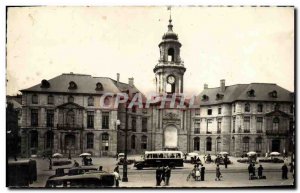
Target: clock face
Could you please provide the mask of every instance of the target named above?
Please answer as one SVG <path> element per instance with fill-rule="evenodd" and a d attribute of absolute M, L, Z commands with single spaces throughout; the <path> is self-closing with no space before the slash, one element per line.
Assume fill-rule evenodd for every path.
<path fill-rule="evenodd" d="M 167 80 L 169 82 L 167 83 L 174 84 L 175 82 L 175 77 L 171 75 L 170 75 Z"/>

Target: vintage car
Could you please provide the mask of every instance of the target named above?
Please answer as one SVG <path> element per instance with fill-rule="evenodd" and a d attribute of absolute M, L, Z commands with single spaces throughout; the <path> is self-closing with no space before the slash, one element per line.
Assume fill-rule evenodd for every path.
<path fill-rule="evenodd" d="M 48 188 L 100 188 L 98 187 L 104 188 L 115 187 L 116 184 L 115 179 L 115 175 L 111 173 L 101 172 L 93 172 L 91 173 L 87 173 L 78 175 L 68 176 L 55 177 L 47 180 L 45 187 Z"/>
<path fill-rule="evenodd" d="M 24 160 L 20 161 L 9 161 L 7 167 L 6 172 L 7 170 L 7 181 L 6 179 L 7 184 L 5 184 L 9 187 L 27 187 L 35 181 L 37 180 L 37 170 L 36 161 L 34 160 Z"/>
<path fill-rule="evenodd" d="M 49 177 L 48 179 L 51 179 L 55 177 L 66 176 L 66 175 L 70 176 L 74 175 L 78 175 L 93 171 L 97 171 L 97 168 L 88 166 L 83 166 L 79 167 L 72 167 L 58 168 L 55 170 L 55 174 Z"/>
<path fill-rule="evenodd" d="M 274 157 L 272 156 L 270 157 L 259 159 L 259 162 L 266 163 L 284 163 L 284 160 L 278 157 Z"/>

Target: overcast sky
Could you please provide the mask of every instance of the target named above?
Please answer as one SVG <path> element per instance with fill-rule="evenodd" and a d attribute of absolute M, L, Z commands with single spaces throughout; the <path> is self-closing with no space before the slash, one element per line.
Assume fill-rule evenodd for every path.
<path fill-rule="evenodd" d="M 101 77 L 110 77 L 116 80 L 116 73 L 120 73 L 121 81 L 127 83 L 129 77 L 134 77 L 135 85 L 144 93 L 155 91 L 153 67 L 157 64 L 159 56 L 159 44 L 163 35 L 167 30 L 169 15 L 166 7 L 30 7 L 8 8 L 7 31 L 7 95 L 18 94 L 18 90 L 27 88 L 40 83 L 42 79 L 50 79 L 63 73 L 71 72 Z M 274 83 L 289 90 L 294 92 L 294 8 L 254 8 L 250 7 L 244 8 L 235 7 L 231 8 L 219 7 L 172 7 L 173 30 L 179 35 L 179 40 L 182 44 L 181 57 L 185 63 L 186 71 L 184 81 L 184 91 L 190 94 L 197 94 L 201 92 L 205 82 L 210 87 L 218 87 L 221 79 L 226 79 L 226 85 L 257 82 Z"/>

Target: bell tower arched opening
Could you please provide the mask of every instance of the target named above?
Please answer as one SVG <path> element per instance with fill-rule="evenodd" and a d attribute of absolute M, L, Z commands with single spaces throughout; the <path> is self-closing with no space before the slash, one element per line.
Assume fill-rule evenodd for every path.
<path fill-rule="evenodd" d="M 168 51 L 168 57 L 167 58 L 168 62 L 174 62 L 174 55 L 175 57 L 174 52 L 174 48 L 169 48 Z"/>

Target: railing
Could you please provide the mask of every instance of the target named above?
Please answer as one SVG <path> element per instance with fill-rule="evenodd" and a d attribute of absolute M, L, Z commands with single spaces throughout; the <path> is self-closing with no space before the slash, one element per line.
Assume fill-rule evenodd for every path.
<path fill-rule="evenodd" d="M 269 135 L 288 135 L 289 132 L 286 130 L 266 130 L 266 134 Z"/>
<path fill-rule="evenodd" d="M 57 129 L 66 130 L 83 130 L 84 126 L 79 124 L 57 124 Z"/>

